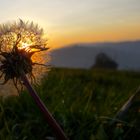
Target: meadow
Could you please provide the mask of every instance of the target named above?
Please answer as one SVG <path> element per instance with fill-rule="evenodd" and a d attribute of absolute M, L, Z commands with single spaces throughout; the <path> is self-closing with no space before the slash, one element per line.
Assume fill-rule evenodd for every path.
<path fill-rule="evenodd" d="M 140 103 L 138 99 L 129 111 L 123 120 L 119 120 L 113 125 L 110 123 L 116 114 L 122 106 L 129 98 L 136 91 L 140 84 L 140 73 L 138 72 L 121 71 L 101 70 L 89 70 L 75 69 L 53 68 L 46 77 L 45 76 L 40 85 L 35 85 L 34 87 L 38 91 L 39 95 L 55 118 L 59 123 L 65 132 L 68 137 L 72 140 L 136 140 L 140 135 L 140 128 L 139 123 L 140 111 L 139 107 Z M 0 102 L 0 140 L 54 140 L 51 138 L 55 137 L 51 129 L 47 124 L 43 116 L 28 93 L 29 92 L 24 91 L 18 96 L 10 96 L 6 98 L 1 97 Z"/>

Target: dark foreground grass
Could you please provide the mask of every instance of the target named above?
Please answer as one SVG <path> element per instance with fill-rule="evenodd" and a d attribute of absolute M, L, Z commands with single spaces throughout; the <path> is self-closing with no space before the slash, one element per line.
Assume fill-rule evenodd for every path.
<path fill-rule="evenodd" d="M 126 139 L 135 140 L 140 135 L 139 128 L 139 116 L 140 116 L 138 107 L 140 104 L 138 101 L 134 108 L 128 113 L 126 118 L 121 122 L 111 126 L 110 122 L 120 108 L 136 90 L 139 86 L 140 82 L 140 73 L 132 72 L 117 71 L 89 70 L 58 69 L 52 69 L 47 78 L 43 79 L 41 86 L 36 87 L 40 97 L 43 100 L 50 111 L 62 127 L 70 139 L 71 140 L 128 140 Z M 49 128 L 45 120 L 32 99 L 28 93 L 25 92 L 18 96 L 17 97 L 13 96 L 8 98 L 1 98 L 0 103 L 0 140 L 46 140 L 50 138 L 54 137 L 51 128 Z"/>

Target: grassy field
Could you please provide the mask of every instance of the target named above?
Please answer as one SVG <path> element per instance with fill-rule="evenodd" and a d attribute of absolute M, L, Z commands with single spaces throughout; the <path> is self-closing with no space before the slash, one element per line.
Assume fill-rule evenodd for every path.
<path fill-rule="evenodd" d="M 36 90 L 38 91 L 39 95 L 53 115 L 62 127 L 67 135 L 71 140 L 135 140 L 140 134 L 139 118 L 140 116 L 138 107 L 140 104 L 138 101 L 134 108 L 129 111 L 126 118 L 125 118 L 124 122 L 118 123 L 112 126 L 110 125 L 110 121 L 121 107 L 136 90 L 140 84 L 140 73 L 136 72 L 118 71 L 89 70 L 68 69 L 52 69 L 47 77 L 48 78 L 44 78 L 40 86 L 35 86 Z M 49 140 L 49 137 L 54 137 L 53 133 L 47 124 L 42 115 L 27 92 L 23 92 L 18 96 L 14 96 L 7 98 L 0 98 L 0 140 Z"/>

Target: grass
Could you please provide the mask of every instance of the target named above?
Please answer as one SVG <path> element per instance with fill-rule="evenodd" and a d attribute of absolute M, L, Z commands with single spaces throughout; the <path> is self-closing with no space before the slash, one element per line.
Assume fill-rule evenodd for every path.
<path fill-rule="evenodd" d="M 66 133 L 71 140 L 125 140 L 129 139 L 132 140 L 137 138 L 140 134 L 138 126 L 139 126 L 139 120 L 138 122 L 140 116 L 138 108 L 139 104 L 138 100 L 134 108 L 129 111 L 124 123 L 118 123 L 114 126 L 110 126 L 110 122 L 117 112 L 121 107 L 136 90 L 139 86 L 140 82 L 140 73 L 136 72 L 118 71 L 91 70 L 71 69 L 59 69 L 52 69 L 47 77 L 43 79 L 41 85 L 35 87 L 39 94 L 39 95 L 46 105 L 50 111 L 59 123 Z M 14 96 L 7 98 L 0 98 L 0 140 L 46 140 L 50 137 L 54 137 L 54 135 L 44 119 L 42 115 L 34 103 L 34 102 L 28 93 L 24 92 L 18 96 Z"/>

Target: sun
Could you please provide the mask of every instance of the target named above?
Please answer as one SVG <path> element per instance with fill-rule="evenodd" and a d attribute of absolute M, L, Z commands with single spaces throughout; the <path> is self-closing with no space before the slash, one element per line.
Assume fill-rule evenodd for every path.
<path fill-rule="evenodd" d="M 29 48 L 27 47 L 33 44 L 29 44 L 25 42 L 22 42 L 21 45 L 22 46 L 18 49 L 24 49 Z"/>
<path fill-rule="evenodd" d="M 35 52 L 37 50 L 35 49 L 30 47 L 35 45 L 33 45 L 33 42 L 28 43 L 26 42 L 22 42 L 21 40 L 21 44 L 20 47 L 18 47 L 19 50 L 23 50 L 27 52 Z"/>

